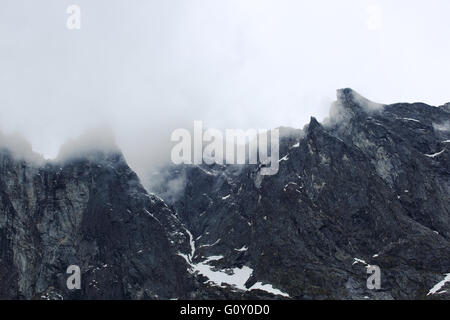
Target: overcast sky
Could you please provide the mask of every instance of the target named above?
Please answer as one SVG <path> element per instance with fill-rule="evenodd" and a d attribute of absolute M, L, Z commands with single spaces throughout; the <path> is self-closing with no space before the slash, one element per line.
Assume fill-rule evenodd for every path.
<path fill-rule="evenodd" d="M 4 132 L 20 132 L 31 141 L 34 149 L 48 157 L 56 156 L 60 145 L 69 138 L 74 138 L 87 129 L 102 126 L 112 127 L 119 143 L 132 166 L 139 170 L 160 159 L 163 147 L 169 144 L 171 131 L 178 127 L 191 128 L 193 120 L 203 120 L 207 126 L 222 128 L 272 128 L 280 125 L 302 127 L 312 114 L 321 120 L 328 115 L 329 105 L 335 98 L 335 89 L 350 86 L 375 102 L 423 101 L 437 106 L 450 101 L 450 19 L 450 0 L 406 1 L 324 0 L 320 1 L 280 0 L 29 0 L 0 0 L 0 130 Z M 81 30 L 68 30 L 66 9 L 71 3 L 81 7 Z"/>

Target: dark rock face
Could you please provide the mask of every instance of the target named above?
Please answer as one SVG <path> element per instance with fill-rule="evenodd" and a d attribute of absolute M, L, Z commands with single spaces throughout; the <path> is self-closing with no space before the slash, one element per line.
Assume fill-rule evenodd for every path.
<path fill-rule="evenodd" d="M 47 164 L 42 167 L 35 167 L 23 161 L 16 160 L 6 152 L 1 153 L 0 162 L 0 299 L 64 298 L 99 299 L 131 299 L 184 297 L 188 291 L 189 281 L 186 276 L 186 267 L 182 258 L 177 255 L 169 240 L 168 230 L 172 213 L 160 199 L 148 195 L 139 182 L 135 173 L 131 171 L 120 154 L 97 154 L 88 159 L 76 159 L 65 164 Z M 66 270 L 69 265 L 78 265 L 81 269 L 81 290 L 69 291 L 66 285 Z"/>
<path fill-rule="evenodd" d="M 185 189 L 173 206 L 195 239 L 196 253 L 192 260 L 199 262 L 211 256 L 222 256 L 224 258 L 208 263 L 221 269 L 246 266 L 254 270 L 246 285 L 247 289 L 257 282 L 269 284 L 296 299 L 423 299 L 434 285 L 444 279 L 446 273 L 450 273 L 450 190 L 449 131 L 442 126 L 450 120 L 448 109 L 444 107 L 437 108 L 421 104 L 399 104 L 383 106 L 368 101 L 350 89 L 338 90 L 338 100 L 333 107 L 331 117 L 323 126 L 313 118 L 303 133 L 295 132 L 283 138 L 280 145 L 280 170 L 277 175 L 261 177 L 257 166 L 232 167 L 219 166 L 179 167 L 171 169 L 172 178 L 184 176 Z M 381 270 L 381 290 L 370 291 L 366 286 L 368 264 L 380 266 Z M 448 282 L 438 294 L 427 296 L 434 298 L 450 298 L 444 289 L 450 287 Z"/>
<path fill-rule="evenodd" d="M 16 158 L 7 150 L 0 151 L 0 299 L 167 299 L 171 298 L 204 299 L 285 299 L 450 299 L 450 281 L 430 290 L 450 273 L 450 112 L 448 106 L 432 107 L 421 103 L 381 105 L 369 101 L 350 89 L 338 90 L 338 99 L 332 108 L 330 118 L 322 124 L 313 118 L 303 130 L 281 128 L 279 173 L 272 176 L 262 176 L 258 165 L 234 166 L 213 165 L 168 167 L 155 181 L 165 181 L 154 189 L 164 200 L 145 191 L 135 173 L 129 168 L 120 152 L 87 154 L 63 163 L 34 164 Z M 366 286 L 368 264 L 381 268 L 381 290 L 369 290 Z M 68 265 L 78 265 L 81 270 L 81 290 L 67 290 Z"/>

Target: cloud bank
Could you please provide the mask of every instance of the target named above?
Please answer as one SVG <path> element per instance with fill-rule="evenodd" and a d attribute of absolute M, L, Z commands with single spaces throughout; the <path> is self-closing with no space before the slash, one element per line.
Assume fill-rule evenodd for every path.
<path fill-rule="evenodd" d="M 313 116 L 320 120 L 327 116 L 336 88 L 351 87 L 374 100 L 386 103 L 394 101 L 424 101 L 437 106 L 447 102 L 450 46 L 443 36 L 450 32 L 447 14 L 450 10 L 450 1 L 438 0 L 428 3 L 416 0 L 410 1 L 322 0 L 316 1 L 278 0 L 179 0 L 165 1 L 85 0 L 67 1 L 1 0 L 0 6 L 0 130 L 6 133 L 19 132 L 30 141 L 34 149 L 48 158 L 55 158 L 66 141 L 96 127 L 109 127 L 132 167 L 143 177 L 150 168 L 168 162 L 171 147 L 170 134 L 176 128 L 192 129 L 193 120 L 202 120 L 209 128 L 226 129 L 267 129 L 282 126 L 301 128 Z M 81 9 L 81 30 L 67 30 L 67 6 L 77 4 Z M 62 155 L 71 153 L 67 146 L 60 151 Z M 82 146 L 74 144 L 74 151 Z"/>

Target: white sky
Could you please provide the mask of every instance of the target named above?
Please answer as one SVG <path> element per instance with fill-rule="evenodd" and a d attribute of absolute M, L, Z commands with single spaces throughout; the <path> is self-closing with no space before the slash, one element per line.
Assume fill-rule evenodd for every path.
<path fill-rule="evenodd" d="M 0 0 L 0 130 L 4 132 L 21 132 L 32 144 L 34 149 L 49 157 L 54 157 L 63 142 L 80 134 L 86 129 L 101 126 L 111 126 L 131 165 L 139 170 L 160 159 L 170 140 L 170 132 L 177 127 L 191 128 L 193 120 L 203 120 L 207 126 L 222 128 L 269 128 L 282 125 L 302 128 L 312 114 L 320 119 L 326 117 L 337 88 L 352 87 L 368 98 L 377 102 L 422 101 L 437 105 L 450 101 L 450 0 L 407 1 L 323 0 L 319 1 L 281 0 L 58 0 Z M 81 7 L 81 30 L 66 29 L 67 7 L 73 3 Z"/>

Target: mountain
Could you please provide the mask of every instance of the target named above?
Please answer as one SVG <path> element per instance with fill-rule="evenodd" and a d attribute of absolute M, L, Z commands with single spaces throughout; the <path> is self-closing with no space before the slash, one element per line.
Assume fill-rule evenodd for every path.
<path fill-rule="evenodd" d="M 164 184 L 155 190 L 168 199 L 195 239 L 195 252 L 194 263 L 200 267 L 213 266 L 221 270 L 253 270 L 246 280 L 246 288 L 257 287 L 296 299 L 421 299 L 429 297 L 449 299 L 449 295 L 442 285 L 441 294 L 427 296 L 431 288 L 445 278 L 445 274 L 450 272 L 450 188 L 449 133 L 450 115 L 448 106 L 432 107 L 421 103 L 382 105 L 371 102 L 350 89 L 338 90 L 338 99 L 332 107 L 330 118 L 321 125 L 314 117 L 304 130 L 288 130 L 284 127 L 280 147 L 280 170 L 276 176 L 260 176 L 260 166 L 191 166 L 173 167 L 164 173 L 169 185 L 175 181 L 185 186 L 176 198 Z M 381 290 L 367 290 L 367 265 L 378 265 L 381 270 Z M 207 268 L 204 274 L 211 274 Z"/>
<path fill-rule="evenodd" d="M 450 247 L 450 104 L 434 107 L 422 103 L 382 105 L 367 100 L 351 89 L 341 89 L 327 119 L 321 124 L 314 118 L 302 129 L 280 128 L 280 169 L 277 175 L 262 176 L 260 165 L 170 165 L 151 176 L 151 194 L 145 190 L 119 150 L 93 150 L 58 161 L 33 161 L 34 156 L 20 157 L 9 145 L 0 149 L 0 299 L 327 299 L 449 299 Z M 377 265 L 381 271 L 381 290 L 369 290 L 366 285 L 368 265 Z M 69 265 L 78 265 L 81 271 L 81 290 L 69 290 L 66 285 Z"/>
<path fill-rule="evenodd" d="M 4 149 L 0 156 L 0 299 L 63 298 L 108 299 L 172 298 L 185 295 L 190 280 L 186 279 L 183 259 L 177 255 L 168 237 L 172 213 L 163 201 L 156 197 L 148 195 L 140 183 L 137 176 L 128 166 L 120 153 L 94 153 L 79 159 L 73 159 L 66 163 L 50 163 L 37 167 L 33 164 L 17 159 Z M 83 273 L 81 290 L 69 291 L 65 282 L 69 276 L 66 272 L 69 265 L 78 265 Z"/>

